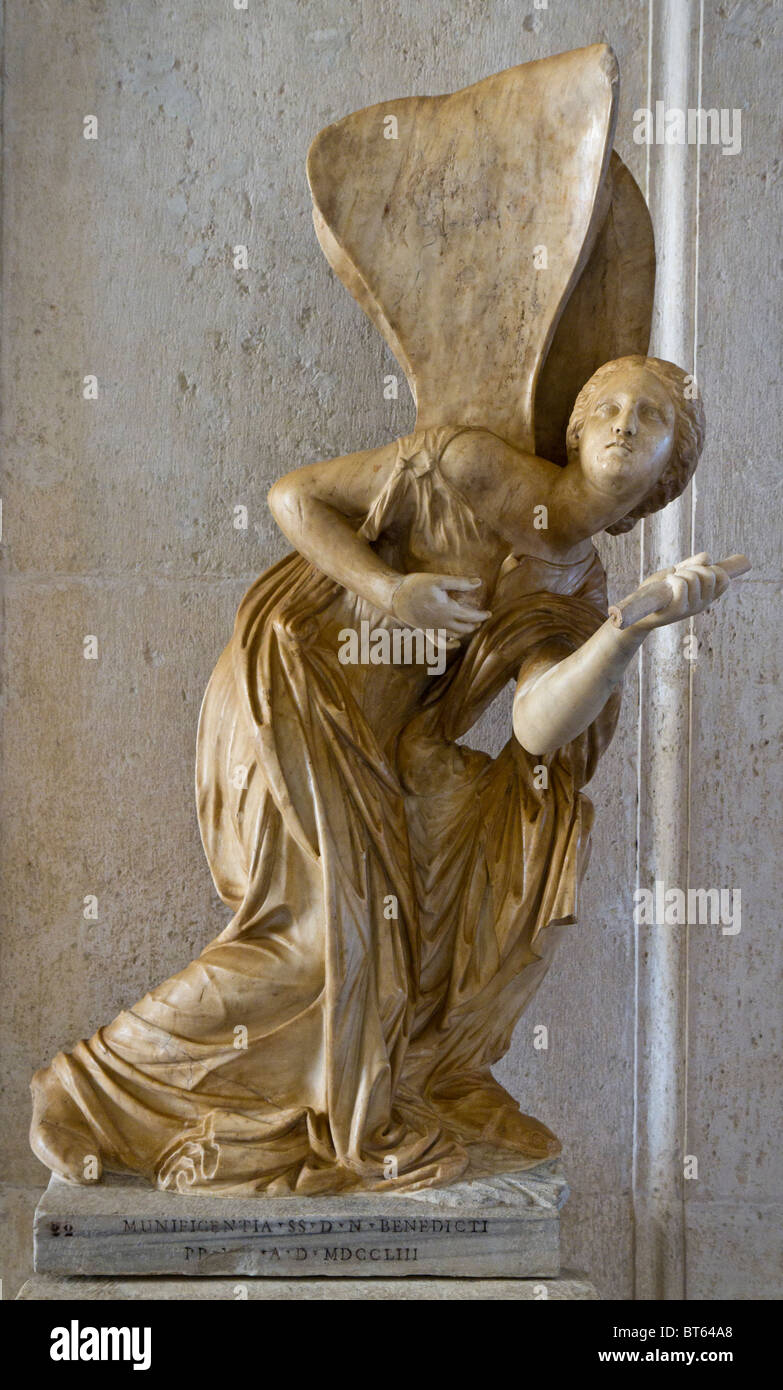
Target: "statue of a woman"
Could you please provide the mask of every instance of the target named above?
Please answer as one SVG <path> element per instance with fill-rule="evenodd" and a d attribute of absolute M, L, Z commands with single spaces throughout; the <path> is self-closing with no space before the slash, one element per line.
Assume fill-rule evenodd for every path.
<path fill-rule="evenodd" d="M 557 1138 L 526 1114 L 491 1076 L 568 923 L 576 921 L 578 884 L 586 862 L 592 807 L 582 791 L 617 723 L 622 672 L 651 629 L 699 613 L 726 588 L 727 576 L 700 554 L 671 570 L 669 605 L 620 632 L 606 619 L 605 575 L 591 539 L 602 530 L 621 531 L 681 493 L 697 465 L 704 417 L 682 370 L 639 352 L 610 362 L 590 376 L 572 407 L 564 468 L 523 446 L 511 426 L 499 433 L 497 407 L 486 397 L 487 427 L 473 398 L 461 412 L 388 445 L 293 471 L 273 486 L 269 506 L 295 551 L 259 578 L 242 601 L 232 638 L 210 680 L 199 725 L 197 791 L 203 842 L 219 892 L 235 916 L 198 959 L 34 1077 L 33 1148 L 44 1163 L 73 1182 L 94 1180 L 103 1169 L 141 1174 L 160 1187 L 215 1192 L 317 1193 L 356 1188 L 411 1189 L 482 1171 L 531 1165 L 560 1152 Z M 345 660 L 346 633 L 439 629 L 444 666 L 382 658 L 390 645 L 372 641 L 369 660 Z M 512 737 L 496 759 L 458 743 L 510 678 L 516 680 Z M 603 101 L 612 73 L 601 48 L 580 59 Z M 566 278 L 585 254 L 597 200 L 591 193 Z M 402 319 L 384 318 L 403 360 L 412 361 Z M 593 168 L 594 192 L 606 175 L 608 150 L 601 146 Z M 359 296 L 366 307 L 373 288 L 365 274 Z M 611 90 L 603 140 L 611 141 Z"/>

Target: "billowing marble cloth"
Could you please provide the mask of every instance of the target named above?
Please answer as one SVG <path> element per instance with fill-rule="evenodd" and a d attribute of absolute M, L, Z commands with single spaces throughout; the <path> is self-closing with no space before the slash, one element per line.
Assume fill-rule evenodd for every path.
<path fill-rule="evenodd" d="M 493 1081 L 488 1068 L 505 1053 L 521 1012 L 548 965 L 558 925 L 576 921 L 578 884 L 586 862 L 592 805 L 580 791 L 615 729 L 619 695 L 582 736 L 550 757 L 531 758 L 512 737 L 494 760 L 457 742 L 511 678 L 553 637 L 575 649 L 605 620 L 605 575 L 594 551 L 586 562 L 571 568 L 527 557 L 504 566 L 487 619 L 441 676 L 433 677 L 406 726 L 385 745 L 363 712 L 355 670 L 338 661 L 329 612 L 387 620 L 293 553 L 259 578 L 240 605 L 234 633 L 210 680 L 199 727 L 197 790 L 203 841 L 218 890 L 236 912 L 226 929 L 187 967 L 51 1065 L 95 1133 L 106 1168 L 143 1174 L 158 1186 L 209 1192 L 311 1193 L 356 1187 L 413 1188 L 453 1180 L 468 1169 L 471 1144 L 515 1142 L 498 1134 L 497 1114 L 517 1104 Z M 361 528 L 371 544 L 381 536 L 403 497 L 417 502 L 411 536 L 446 553 L 475 538 L 481 523 L 437 467 L 444 445 L 457 431 L 440 429 L 400 442 L 397 468 Z M 537 1159 L 520 1148 L 520 1166 Z"/>

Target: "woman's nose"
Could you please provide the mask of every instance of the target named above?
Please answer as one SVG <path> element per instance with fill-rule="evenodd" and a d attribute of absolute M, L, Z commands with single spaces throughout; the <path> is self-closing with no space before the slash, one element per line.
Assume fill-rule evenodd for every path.
<path fill-rule="evenodd" d="M 613 429 L 618 434 L 628 434 L 633 435 L 636 431 L 636 422 L 634 413 L 629 410 L 617 417 L 613 423 Z"/>

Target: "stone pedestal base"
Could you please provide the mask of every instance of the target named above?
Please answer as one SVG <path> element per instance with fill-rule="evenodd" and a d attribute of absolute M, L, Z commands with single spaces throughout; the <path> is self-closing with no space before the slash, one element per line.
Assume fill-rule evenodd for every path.
<path fill-rule="evenodd" d="M 362 1193 L 322 1197 L 202 1196 L 156 1191 L 138 1180 L 113 1177 L 91 1187 L 73 1186 L 54 1176 L 37 1207 L 34 1225 L 36 1274 L 129 1277 L 176 1276 L 275 1280 L 282 1289 L 290 1279 L 370 1280 L 387 1289 L 390 1281 L 431 1276 L 455 1279 L 553 1279 L 559 1275 L 559 1212 L 568 1190 L 557 1160 L 518 1172 L 513 1171 L 413 1193 Z"/>
<path fill-rule="evenodd" d="M 600 1297 L 594 1285 L 583 1274 L 564 1270 L 559 1277 L 546 1280 L 433 1278 L 367 1279 L 323 1278 L 318 1279 L 236 1278 L 135 1278 L 120 1280 L 36 1275 L 26 1282 L 18 1295 L 19 1300 L 58 1301 L 130 1300 L 213 1301 L 262 1300 L 266 1301 L 317 1300 L 353 1301 L 534 1300 L 573 1301 L 596 1300 Z"/>

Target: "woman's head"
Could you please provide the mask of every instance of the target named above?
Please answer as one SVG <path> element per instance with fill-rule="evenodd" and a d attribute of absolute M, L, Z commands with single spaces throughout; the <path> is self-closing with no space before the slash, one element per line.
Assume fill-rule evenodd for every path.
<path fill-rule="evenodd" d="M 617 359 L 600 367 L 580 390 L 569 422 L 566 439 L 569 463 L 577 461 L 593 489 L 606 494 L 608 507 L 628 507 L 623 516 L 605 528 L 613 535 L 630 530 L 639 519 L 664 507 L 684 490 L 696 467 L 702 447 L 705 427 L 704 412 L 691 378 L 673 363 L 639 355 Z"/>

